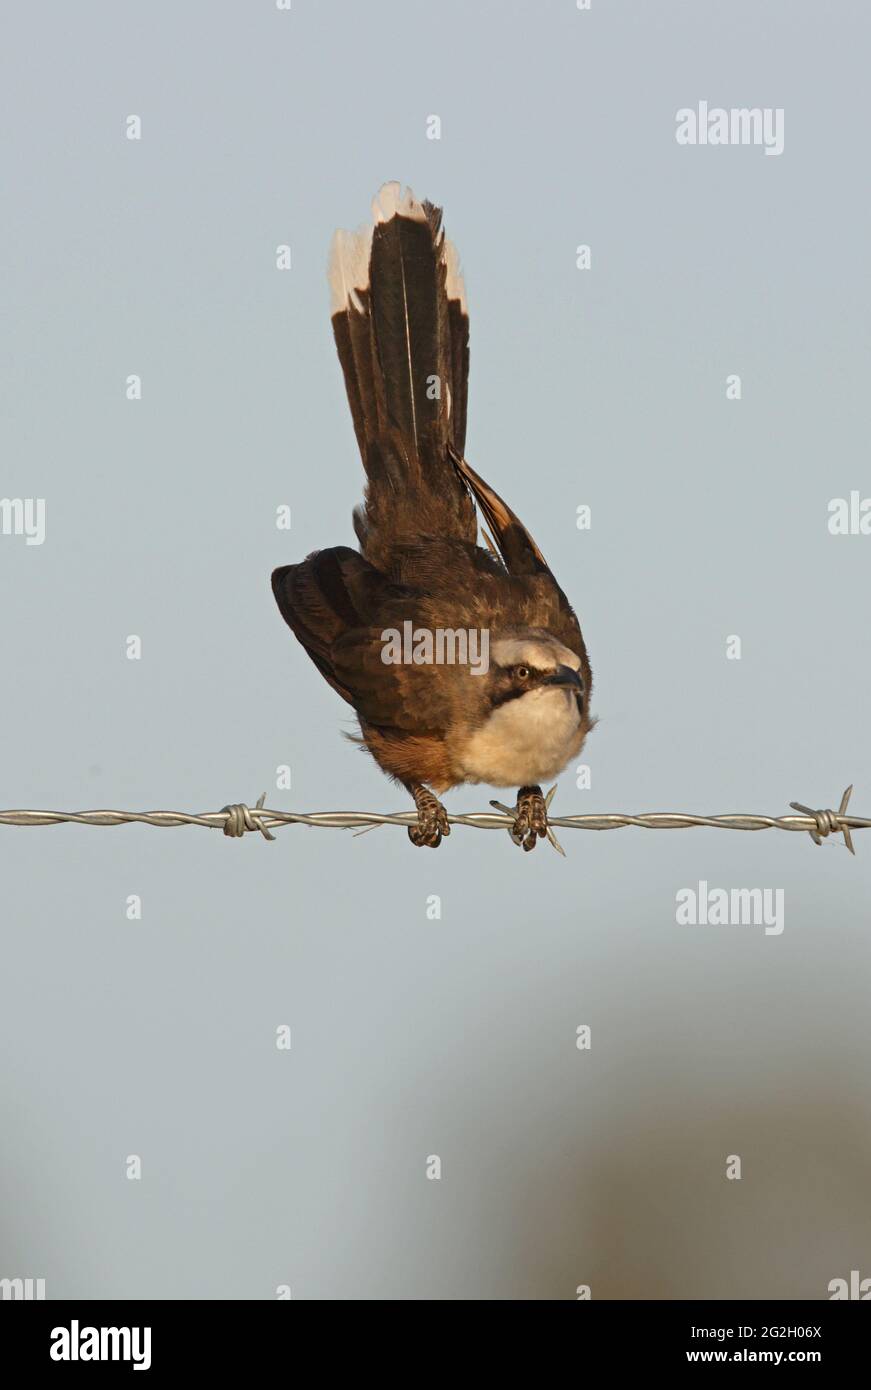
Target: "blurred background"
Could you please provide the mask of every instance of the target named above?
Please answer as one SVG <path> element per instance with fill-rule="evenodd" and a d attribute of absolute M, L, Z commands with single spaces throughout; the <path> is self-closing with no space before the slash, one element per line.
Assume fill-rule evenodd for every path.
<path fill-rule="evenodd" d="M 868 9 L 857 0 L 708 3 L 534 0 L 204 3 L 46 3 L 10 10 L 3 49 L 2 494 L 46 499 L 45 544 L 0 535 L 3 657 L 0 806 L 212 810 L 241 799 L 293 810 L 406 810 L 406 799 L 342 735 L 353 723 L 279 618 L 269 571 L 320 546 L 349 543 L 363 479 L 331 336 L 325 262 L 333 228 L 362 223 L 378 185 L 397 178 L 441 205 L 465 269 L 472 324 L 468 458 L 524 519 L 578 610 L 592 658 L 597 725 L 583 756 L 591 786 L 566 769 L 554 811 L 787 812 L 790 799 L 831 807 L 852 780 L 856 814 L 871 814 L 868 612 L 871 537 L 829 534 L 830 499 L 868 496 Z M 773 832 L 561 833 L 567 855 L 516 852 L 505 834 L 458 829 L 436 854 L 411 848 L 404 831 L 285 830 L 236 842 L 201 829 L 0 828 L 0 1277 L 45 1277 L 47 1297 L 273 1298 L 281 1285 L 301 1299 L 573 1299 L 582 1284 L 597 1298 L 826 1298 L 829 1280 L 871 1270 L 868 1026 L 871 849 Z M 699 103 L 784 108 L 784 150 L 678 146 L 675 113 Z M 719 887 L 784 889 L 785 927 L 677 925 L 675 893 L 702 880 Z M 492 791 L 482 786 L 449 794 L 450 810 L 485 809 Z M 274 524 L 280 505 L 293 509 L 289 534 Z M 141 376 L 142 400 L 126 399 L 129 375 Z"/>

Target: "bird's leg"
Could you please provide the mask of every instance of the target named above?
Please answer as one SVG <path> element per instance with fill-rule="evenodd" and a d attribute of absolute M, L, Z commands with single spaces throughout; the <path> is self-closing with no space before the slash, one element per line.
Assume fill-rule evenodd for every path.
<path fill-rule="evenodd" d="M 539 786 L 530 786 L 519 789 L 516 807 L 509 807 L 493 799 L 489 804 L 507 816 L 514 817 L 514 822 L 507 832 L 515 844 L 520 845 L 527 851 L 534 848 L 538 838 L 545 836 L 557 851 L 565 858 L 565 853 L 548 821 L 548 810 L 557 789 L 556 783 L 545 796 Z"/>
<path fill-rule="evenodd" d="M 547 803 L 539 785 L 520 787 L 517 796 L 515 821 L 510 833 L 514 842 L 523 847 L 524 851 L 530 851 L 535 848 L 538 838 L 544 838 L 548 831 Z"/>
<path fill-rule="evenodd" d="M 431 791 L 419 783 L 410 783 L 407 787 L 415 802 L 418 816 L 418 826 L 408 826 L 408 837 L 415 846 L 437 848 L 443 837 L 451 834 L 446 810 Z"/>

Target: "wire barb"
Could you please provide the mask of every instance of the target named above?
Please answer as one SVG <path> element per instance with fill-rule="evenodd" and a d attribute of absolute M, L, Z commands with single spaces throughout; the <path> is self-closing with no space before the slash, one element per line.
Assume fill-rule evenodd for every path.
<path fill-rule="evenodd" d="M 245 803 L 237 803 L 224 806 L 221 811 L 228 813 L 223 828 L 223 835 L 233 838 L 241 837 L 248 831 L 260 831 L 267 840 L 274 841 L 276 837 L 265 827 L 259 819 L 255 820 L 254 813 Z M 256 802 L 255 812 L 263 809 L 266 795 L 265 791 Z"/>
<path fill-rule="evenodd" d="M 843 793 L 838 813 L 828 810 L 815 810 L 795 801 L 790 803 L 791 808 L 811 816 L 816 823 L 808 832 L 816 845 L 821 845 L 823 839 L 831 833 L 843 833 L 845 844 L 851 854 L 856 855 L 851 835 L 850 824 L 844 819 L 853 789 L 852 783 Z"/>
<path fill-rule="evenodd" d="M 283 825 L 303 825 L 322 828 L 371 829 L 384 824 L 402 827 L 417 824 L 417 812 L 409 811 L 386 814 L 370 812 L 286 812 L 265 807 L 265 792 L 253 808 L 243 803 L 233 803 L 216 812 L 192 813 L 176 811 L 131 812 L 105 809 L 70 812 L 25 809 L 0 811 L 0 825 L 26 827 L 47 826 L 67 823 L 100 827 L 139 824 L 165 828 L 193 825 L 219 830 L 232 839 L 257 830 L 267 841 L 276 839 L 271 831 Z M 632 827 L 650 830 L 669 830 L 701 827 L 746 831 L 772 829 L 809 834 L 817 846 L 831 834 L 842 834 L 847 848 L 855 855 L 852 830 L 871 828 L 871 819 L 848 814 L 852 785 L 843 794 L 838 811 L 814 809 L 797 802 L 790 803 L 791 809 L 799 814 L 771 817 L 753 813 L 732 813 L 706 816 L 680 812 L 620 813 L 595 813 L 567 816 L 548 816 L 548 838 L 559 852 L 564 853 L 555 835 L 556 828 L 601 831 Z M 516 817 L 516 810 L 496 802 L 494 810 L 448 816 L 449 823 L 477 829 L 511 831 Z M 557 787 L 553 787 L 544 798 L 549 811 Z"/>

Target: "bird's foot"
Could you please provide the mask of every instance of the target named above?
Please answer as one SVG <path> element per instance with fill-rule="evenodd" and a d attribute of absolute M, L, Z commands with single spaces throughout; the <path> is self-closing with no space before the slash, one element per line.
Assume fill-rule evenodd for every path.
<path fill-rule="evenodd" d="M 509 834 L 513 842 L 527 852 L 535 849 L 538 839 L 546 837 L 558 852 L 564 852 L 548 822 L 548 810 L 556 789 L 556 784 L 545 796 L 539 785 L 521 787 L 518 792 L 516 806 L 511 808 L 494 801 L 490 804 L 515 818 Z"/>
<path fill-rule="evenodd" d="M 408 837 L 415 846 L 437 848 L 440 844 L 443 836 L 449 836 L 450 832 L 447 811 L 431 791 L 419 784 L 409 788 L 417 806 L 418 826 L 408 826 Z"/>
<path fill-rule="evenodd" d="M 518 789 L 515 820 L 510 833 L 513 842 L 527 851 L 533 850 L 539 838 L 543 838 L 547 832 L 547 806 L 540 786 L 529 786 Z"/>

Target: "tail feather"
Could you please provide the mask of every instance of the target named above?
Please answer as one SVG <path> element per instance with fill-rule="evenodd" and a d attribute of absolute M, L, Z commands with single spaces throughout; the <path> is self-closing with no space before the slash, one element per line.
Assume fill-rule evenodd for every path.
<path fill-rule="evenodd" d="M 333 317 L 334 337 L 346 384 L 346 391 L 359 448 L 364 459 L 368 440 L 377 436 L 380 417 L 380 411 L 374 374 L 371 321 L 368 312 L 368 292 L 361 291 L 343 312 L 337 312 Z"/>
<path fill-rule="evenodd" d="M 354 518 L 364 555 L 374 564 L 387 568 L 392 547 L 422 533 L 476 540 L 475 508 L 468 490 L 450 463 L 451 450 L 462 454 L 465 440 L 469 351 L 466 301 L 456 248 L 442 234 L 441 210 L 392 184 L 386 184 L 373 201 L 373 224 L 356 233 L 339 232 L 334 239 L 330 267 L 333 327 L 355 430 L 367 475 L 366 502 Z"/>
<path fill-rule="evenodd" d="M 446 445 L 447 411 L 442 400 L 450 349 L 443 322 L 446 305 L 444 265 L 429 221 L 421 205 L 414 205 L 417 211 L 398 213 L 374 227 L 370 260 L 372 317 L 378 361 L 384 383 L 388 418 L 406 440 L 412 457 L 422 463 Z"/>

